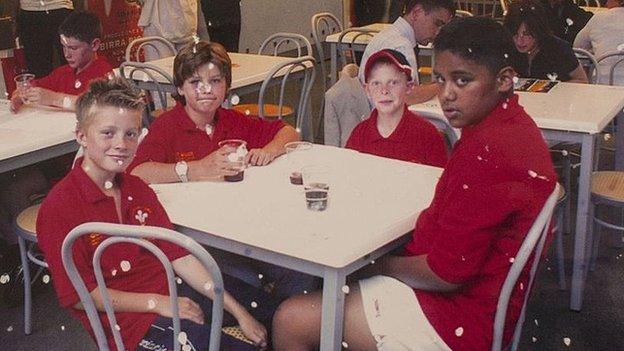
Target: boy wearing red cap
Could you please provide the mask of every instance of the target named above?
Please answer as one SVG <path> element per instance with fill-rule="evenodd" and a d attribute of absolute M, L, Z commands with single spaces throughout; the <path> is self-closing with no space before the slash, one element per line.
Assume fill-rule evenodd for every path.
<path fill-rule="evenodd" d="M 365 91 L 375 107 L 368 118 L 357 125 L 347 142 L 346 147 L 374 155 L 440 167 L 444 167 L 447 160 L 447 153 L 444 140 L 438 130 L 430 123 L 408 110 L 406 100 L 414 85 L 412 78 L 412 69 L 404 55 L 397 51 L 390 49 L 384 49 L 372 55 L 368 60 L 365 67 Z"/>

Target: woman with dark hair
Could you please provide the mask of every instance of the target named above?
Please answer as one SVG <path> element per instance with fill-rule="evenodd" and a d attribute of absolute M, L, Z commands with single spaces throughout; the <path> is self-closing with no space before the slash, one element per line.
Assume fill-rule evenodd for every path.
<path fill-rule="evenodd" d="M 543 8 L 539 3 L 529 0 L 512 3 L 504 20 L 504 25 L 511 35 L 519 55 L 515 55 L 513 67 L 521 77 L 556 80 L 580 83 L 588 83 L 588 78 L 569 44 L 565 41 L 553 35 L 548 26 Z"/>

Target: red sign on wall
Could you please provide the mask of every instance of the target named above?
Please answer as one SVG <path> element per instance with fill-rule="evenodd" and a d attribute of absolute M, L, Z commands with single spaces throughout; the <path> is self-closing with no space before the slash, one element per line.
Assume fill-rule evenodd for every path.
<path fill-rule="evenodd" d="M 112 66 L 116 67 L 123 62 L 126 48 L 131 41 L 142 36 L 142 31 L 137 25 L 141 10 L 137 0 L 85 0 L 85 9 L 97 14 L 103 26 L 103 37 L 99 53 L 105 57 Z"/>

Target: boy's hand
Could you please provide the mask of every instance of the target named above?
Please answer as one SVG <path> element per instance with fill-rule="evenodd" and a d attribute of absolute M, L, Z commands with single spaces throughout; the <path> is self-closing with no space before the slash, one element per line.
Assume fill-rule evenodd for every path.
<path fill-rule="evenodd" d="M 231 176 L 236 175 L 238 171 L 230 169 L 227 155 L 231 152 L 228 148 L 224 146 L 192 164 L 191 168 L 198 167 L 193 172 L 197 175 L 194 179 L 201 178 L 214 178 L 224 176 Z"/>
<path fill-rule="evenodd" d="M 198 304 L 189 298 L 185 297 L 178 297 L 178 308 L 180 319 L 186 319 L 202 325 L 204 324 L 204 315 L 202 310 Z M 165 295 L 160 295 L 156 302 L 155 312 L 162 316 L 166 317 L 173 318 L 172 305 L 171 307 L 170 297 Z"/>
<path fill-rule="evenodd" d="M 246 316 L 239 318 L 238 322 L 242 330 L 244 335 L 253 342 L 257 346 L 263 348 L 267 347 L 267 331 L 265 327 L 250 315 L 247 312 Z"/>
<path fill-rule="evenodd" d="M 11 97 L 10 110 L 13 113 L 17 113 L 18 111 L 24 103 L 19 89 L 16 89 L 13 93 Z"/>
<path fill-rule="evenodd" d="M 245 163 L 250 164 L 256 166 L 263 166 L 268 164 L 274 160 L 276 156 L 274 153 L 267 151 L 263 149 L 251 149 L 247 154 L 245 158 Z"/>

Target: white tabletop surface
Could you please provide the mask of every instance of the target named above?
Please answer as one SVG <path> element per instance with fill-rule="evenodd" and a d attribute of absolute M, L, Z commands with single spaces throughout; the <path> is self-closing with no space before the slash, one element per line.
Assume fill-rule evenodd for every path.
<path fill-rule="evenodd" d="M 518 93 L 520 103 L 535 121 L 539 128 L 544 129 L 579 132 L 593 134 L 601 132 L 606 126 L 624 107 L 624 87 L 616 87 L 601 85 L 596 85 L 569 83 L 561 82 L 547 93 L 523 92 Z M 410 106 L 411 111 L 422 111 L 442 115 L 438 99 L 434 99 L 427 102 Z"/>
<path fill-rule="evenodd" d="M 232 84 L 231 89 L 235 89 L 255 84 L 263 81 L 272 68 L 279 64 L 287 62 L 294 59 L 290 57 L 272 56 L 252 54 L 236 53 L 228 53 L 232 61 Z M 162 69 L 173 77 L 173 70 L 174 56 L 147 62 Z M 143 73 L 138 70 L 133 77 L 139 80 L 144 78 Z M 166 82 L 163 77 L 156 75 L 161 83 Z M 115 69 L 115 73 L 119 75 L 118 69 Z M 305 66 L 310 66 L 308 62 Z M 298 71 L 298 68 L 293 71 Z"/>
<path fill-rule="evenodd" d="M 42 149 L 67 142 L 73 140 L 76 120 L 74 112 L 64 112 L 56 109 L 41 107 L 35 107 L 24 106 L 16 115 L 9 111 L 9 100 L 0 100 L 0 160 L 4 160 L 30 152 Z"/>
<path fill-rule="evenodd" d="M 307 209 L 303 187 L 289 184 L 290 163 L 284 156 L 266 167 L 254 167 L 246 169 L 244 181 L 237 183 L 214 181 L 152 185 L 174 224 L 213 234 L 242 243 L 332 267 L 343 267 L 412 230 L 419 212 L 429 206 L 441 169 L 363 154 L 351 150 L 319 145 L 315 145 L 307 157 L 309 164 L 326 164 L 331 171 L 330 198 L 328 208 L 325 212 L 314 212 Z"/>
<path fill-rule="evenodd" d="M 386 28 L 392 24 L 386 23 L 373 23 L 359 28 L 371 29 L 377 31 L 381 31 Z M 364 45 L 368 44 L 372 37 L 369 35 L 361 35 L 355 39 L 354 44 L 360 44 Z M 335 33 L 326 37 L 325 41 L 329 43 L 337 43 L 339 39 L 341 33 Z M 343 37 L 343 42 L 350 43 L 357 34 L 356 32 L 350 32 Z M 420 49 L 432 49 L 432 43 L 427 45 L 418 45 Z M 374 37 L 375 33 L 372 33 Z"/>

